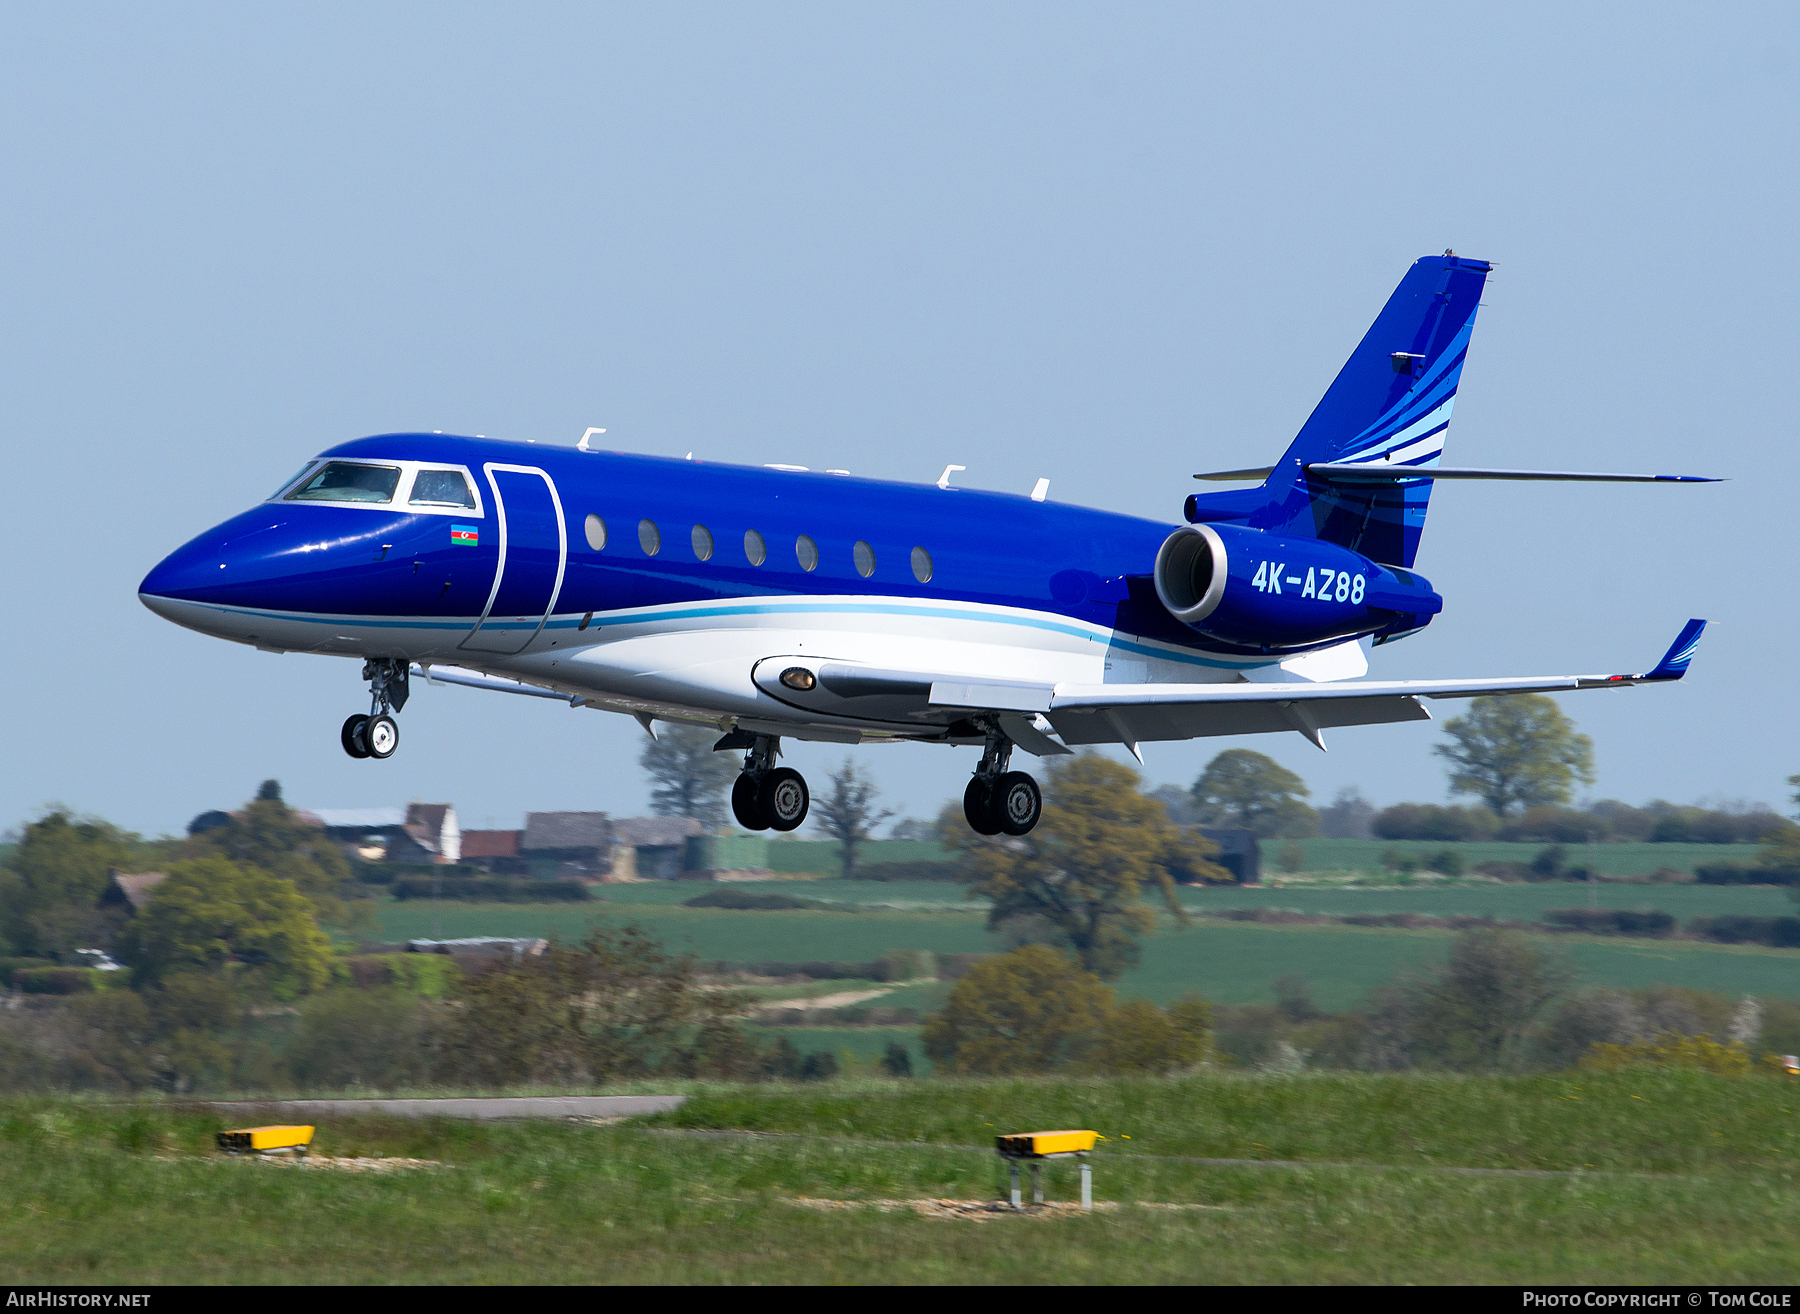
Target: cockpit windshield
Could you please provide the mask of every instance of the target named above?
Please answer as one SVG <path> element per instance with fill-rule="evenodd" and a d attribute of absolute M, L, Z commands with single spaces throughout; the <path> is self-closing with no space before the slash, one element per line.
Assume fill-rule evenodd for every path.
<path fill-rule="evenodd" d="M 413 505 L 454 507 L 473 509 L 477 504 L 461 470 L 427 468 L 419 471 L 415 478 L 409 501 Z"/>
<path fill-rule="evenodd" d="M 344 501 L 364 503 L 386 503 L 391 502 L 401 474 L 400 467 L 339 461 L 330 461 L 288 494 L 285 500 Z"/>

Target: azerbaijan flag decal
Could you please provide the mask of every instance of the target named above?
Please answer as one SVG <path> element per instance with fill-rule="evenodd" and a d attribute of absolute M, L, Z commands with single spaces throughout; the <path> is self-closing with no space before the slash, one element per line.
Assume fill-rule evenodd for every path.
<path fill-rule="evenodd" d="M 479 546 L 479 530 L 477 526 L 452 523 L 451 528 L 451 541 L 453 545 Z"/>

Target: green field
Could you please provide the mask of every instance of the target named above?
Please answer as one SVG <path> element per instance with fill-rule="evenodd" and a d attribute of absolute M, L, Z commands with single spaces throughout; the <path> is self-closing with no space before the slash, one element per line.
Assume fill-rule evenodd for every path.
<path fill-rule="evenodd" d="M 769 869 L 776 872 L 836 874 L 841 868 L 841 845 L 834 841 L 778 841 L 769 843 Z M 952 855 L 941 845 L 933 841 L 891 840 L 870 840 L 858 848 L 858 864 L 931 861 L 936 862 L 948 860 Z"/>
<path fill-rule="evenodd" d="M 1541 842 L 1468 842 L 1314 839 L 1297 840 L 1308 870 L 1382 870 L 1384 854 L 1392 849 L 1427 857 L 1447 848 L 1457 851 L 1469 865 L 1487 861 L 1529 862 L 1547 846 Z M 1697 863 L 1753 859 L 1760 850 L 1758 846 L 1684 843 L 1598 843 L 1593 850 L 1597 870 L 1606 875 L 1648 874 L 1662 867 L 1691 872 Z M 799 874 L 838 872 L 840 845 L 824 841 L 773 841 L 769 846 L 771 871 Z M 865 843 L 859 851 L 859 863 L 947 861 L 953 856 L 936 842 L 879 840 Z M 1276 858 L 1287 841 L 1266 839 L 1261 845 L 1265 876 L 1275 870 Z M 1581 865 L 1587 861 L 1588 847 L 1584 844 L 1563 845 L 1566 864 Z"/>
<path fill-rule="evenodd" d="M 1194 909 L 1267 907 L 1340 916 L 1348 914 L 1413 912 L 1436 916 L 1469 915 L 1535 921 L 1550 909 L 1595 906 L 1605 908 L 1663 910 L 1682 920 L 1698 915 L 1745 914 L 1791 916 L 1800 911 L 1784 889 L 1766 886 L 1636 885 L 1560 881 L 1556 882 L 1504 884 L 1492 883 L 1376 888 L 1291 885 L 1181 887 L 1183 904 Z"/>
<path fill-rule="evenodd" d="M 574 941 L 593 923 L 633 923 L 702 958 L 732 961 L 871 961 L 890 948 L 928 949 L 940 953 L 992 952 L 1003 946 L 985 929 L 981 904 L 950 903 L 935 910 L 898 910 L 763 912 L 681 908 L 678 901 L 705 887 L 684 881 L 607 887 L 608 903 L 538 905 L 445 903 L 439 913 L 444 936 L 543 935 Z M 1271 1000 L 1273 978 L 1296 973 L 1309 977 L 1318 1004 L 1332 1010 L 1354 1006 L 1400 971 L 1443 956 L 1454 937 L 1450 932 L 1321 926 L 1278 926 L 1200 921 L 1183 930 L 1165 916 L 1160 930 L 1144 943 L 1142 964 L 1118 982 L 1123 992 L 1164 1002 L 1193 991 L 1222 1005 Z M 1672 984 L 1724 993 L 1800 1000 L 1800 952 L 1691 942 L 1543 936 L 1540 945 L 1569 954 L 1583 984 L 1625 986 Z M 1268 906 L 1331 914 L 1408 911 L 1534 919 L 1546 908 L 1584 905 L 1589 891 L 1582 884 L 1552 883 L 1419 889 L 1184 888 L 1183 901 L 1193 909 Z M 1660 907 L 1681 917 L 1732 912 L 1785 914 L 1795 907 L 1781 890 L 1754 887 L 1599 885 L 1591 893 L 1603 907 Z M 382 935 L 396 940 L 430 933 L 430 906 L 411 901 L 378 905 Z M 955 893 L 934 883 L 907 886 L 829 881 L 808 887 L 819 898 L 880 900 L 886 891 Z M 933 1003 L 893 994 L 879 1003 L 929 1008 Z M 782 882 L 734 887 L 749 890 L 781 889 Z"/>
<path fill-rule="evenodd" d="M 1547 846 L 1540 842 L 1465 842 L 1322 839 L 1297 840 L 1307 870 L 1382 870 L 1384 854 L 1391 849 L 1426 857 L 1448 848 L 1460 854 L 1468 865 L 1490 861 L 1529 862 Z M 1749 844 L 1635 843 L 1597 843 L 1592 850 L 1597 871 L 1607 875 L 1649 874 L 1662 867 L 1691 872 L 1698 863 L 1755 859 L 1761 847 Z M 1277 873 L 1275 860 L 1287 841 L 1267 840 L 1260 845 L 1264 878 Z M 1563 845 L 1565 863 L 1575 867 L 1587 863 L 1589 850 L 1586 844 Z"/>
<path fill-rule="evenodd" d="M 1800 1210 L 1800 1091 L 1783 1079 L 1646 1072 L 1514 1079 L 1400 1075 L 1265 1077 L 1214 1073 L 1167 1080 L 847 1081 L 815 1086 L 704 1087 L 677 1113 L 608 1126 L 562 1121 L 487 1123 L 332 1116 L 318 1130 L 314 1167 L 221 1158 L 209 1146 L 226 1117 L 198 1107 L 40 1099 L 0 1101 L 0 1195 L 9 1205 L 0 1263 L 11 1284 L 975 1284 L 1792 1284 L 1800 1275 L 1791 1222 Z M 1097 1211 L 1048 1217 L 985 1213 L 982 1221 L 919 1215 L 911 1201 L 995 1201 L 1005 1180 L 991 1137 L 1032 1126 L 1092 1127 L 1107 1137 L 1094 1157 Z M 425 1159 L 433 1166 L 389 1172 L 348 1172 L 319 1158 Z M 1075 1172 L 1055 1163 L 1044 1174 L 1052 1201 L 1073 1197 Z"/>

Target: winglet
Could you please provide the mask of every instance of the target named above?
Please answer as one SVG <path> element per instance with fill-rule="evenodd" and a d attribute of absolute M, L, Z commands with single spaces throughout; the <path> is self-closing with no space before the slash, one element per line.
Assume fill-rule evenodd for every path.
<path fill-rule="evenodd" d="M 1693 657 L 1707 622 L 1702 619 L 1690 619 L 1656 667 L 1640 678 L 1647 681 L 1678 680 L 1685 674 Z"/>

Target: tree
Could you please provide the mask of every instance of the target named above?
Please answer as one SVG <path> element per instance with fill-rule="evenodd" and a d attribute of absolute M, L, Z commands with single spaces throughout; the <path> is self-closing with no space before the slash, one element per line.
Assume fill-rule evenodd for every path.
<path fill-rule="evenodd" d="M 1474 698 L 1467 714 L 1447 721 L 1444 728 L 1453 742 L 1435 746 L 1433 751 L 1452 763 L 1451 792 L 1479 797 L 1497 815 L 1542 804 L 1569 803 L 1575 782 L 1593 783 L 1592 738 L 1576 731 L 1573 723 L 1553 700 L 1540 694 L 1503 695 Z"/>
<path fill-rule="evenodd" d="M 252 867 L 291 884 L 313 905 L 322 921 L 342 925 L 351 915 L 344 899 L 353 878 L 349 862 L 339 845 L 316 823 L 305 821 L 281 800 L 278 782 L 264 781 L 257 797 L 229 817 L 227 824 L 210 827 L 190 837 L 185 850 L 192 859 L 218 857 L 241 867 Z"/>
<path fill-rule="evenodd" d="M 952 1074 L 993 1075 L 1049 1072 L 1085 1063 L 1098 1045 L 1105 1021 L 1113 1009 L 1113 992 L 1098 977 L 1077 967 L 1061 952 L 1045 945 L 1033 945 L 978 963 L 952 989 L 942 1010 L 927 1018 L 920 1038 L 933 1063 Z"/>
<path fill-rule="evenodd" d="M 651 810 L 655 815 L 689 817 L 699 821 L 710 830 L 726 824 L 726 795 L 737 773 L 737 764 L 729 753 L 714 753 L 713 746 L 719 736 L 716 730 L 708 727 L 662 723 L 655 738 L 646 743 L 638 761 L 652 781 Z"/>
<path fill-rule="evenodd" d="M 333 958 L 332 946 L 313 919 L 314 908 L 291 881 L 214 856 L 171 865 L 167 879 L 157 886 L 148 905 L 131 921 L 120 941 L 124 961 L 138 972 L 133 982 L 154 984 L 181 973 L 215 971 L 231 965 L 281 997 L 304 994 L 323 987 L 329 980 Z"/>
<path fill-rule="evenodd" d="M 1345 786 L 1338 791 L 1331 804 L 1319 810 L 1320 833 L 1329 838 L 1367 839 L 1371 837 L 1375 809 L 1355 786 Z"/>
<path fill-rule="evenodd" d="M 1137 937 L 1154 926 L 1155 916 L 1140 897 L 1146 884 L 1159 889 L 1170 912 L 1185 925 L 1187 916 L 1175 896 L 1173 870 L 1204 880 L 1229 880 L 1228 874 L 1208 860 L 1218 849 L 1197 834 L 1172 827 L 1161 803 L 1139 792 L 1140 776 L 1130 768 L 1093 753 L 1060 759 L 1047 775 L 1043 820 L 1030 834 L 1019 839 L 964 839 L 961 877 L 974 894 L 990 898 L 989 929 L 999 931 L 1016 919 L 1037 919 L 1054 942 L 1067 947 L 1086 970 L 1111 980 L 1138 959 Z"/>
<path fill-rule="evenodd" d="M 1573 974 L 1562 960 L 1536 951 L 1524 938 L 1513 932 L 1483 929 L 1466 932 L 1453 943 L 1448 961 L 1424 973 L 1402 979 L 1378 993 L 1373 1021 L 1377 1066 L 1427 1065 L 1466 1071 L 1519 1070 L 1529 1062 L 1531 1034 L 1565 990 Z"/>
<path fill-rule="evenodd" d="M 451 990 L 451 1009 L 438 1036 L 438 1075 L 442 1080 L 497 1086 L 523 1082 L 585 1085 L 634 1076 L 743 1076 L 758 1059 L 732 1020 L 747 1002 L 741 995 L 703 986 L 693 957 L 668 954 L 658 942 L 632 926 L 615 930 L 595 928 L 578 947 L 550 946 L 542 956 L 525 958 L 466 977 Z"/>
<path fill-rule="evenodd" d="M 25 828 L 21 841 L 0 874 L 0 932 L 15 954 L 58 958 L 78 947 L 86 947 L 90 937 L 106 940 L 107 919 L 95 907 L 108 882 L 110 869 L 129 863 L 133 837 L 98 819 L 75 817 L 66 807 L 56 806 Z"/>
<path fill-rule="evenodd" d="M 1300 777 L 1264 755 L 1248 749 L 1230 749 L 1215 755 L 1190 789 L 1202 825 L 1250 828 L 1259 838 L 1312 836 L 1318 832 L 1318 815 L 1303 801 L 1311 792 Z"/>
<path fill-rule="evenodd" d="M 928 1018 L 920 1036 L 929 1057 L 946 1072 L 967 1075 L 1002 1075 L 1059 1071 L 1162 1073 L 1201 1062 L 1208 1050 L 1212 1011 L 1205 1001 L 1190 997 L 1164 1010 L 1142 1000 L 1116 1001 L 1112 989 L 1056 949 L 1034 944 L 979 963 L 953 987 L 942 1010 Z"/>
<path fill-rule="evenodd" d="M 871 837 L 876 826 L 895 814 L 890 809 L 877 810 L 878 789 L 868 776 L 858 771 L 853 760 L 846 756 L 839 770 L 830 777 L 830 788 L 816 802 L 814 813 L 824 831 L 841 844 L 841 876 L 846 880 L 854 878 L 857 848 Z"/>

